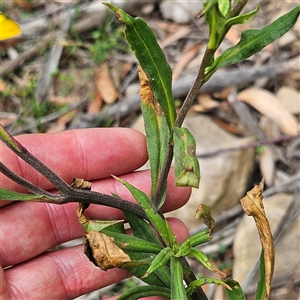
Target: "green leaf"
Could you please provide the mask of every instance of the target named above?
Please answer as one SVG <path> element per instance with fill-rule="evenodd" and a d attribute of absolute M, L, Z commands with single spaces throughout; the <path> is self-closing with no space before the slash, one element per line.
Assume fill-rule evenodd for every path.
<path fill-rule="evenodd" d="M 266 290 L 265 273 L 265 263 L 264 256 L 264 252 L 262 249 L 260 257 L 260 273 L 256 291 L 255 300 L 261 300 L 265 298 Z"/>
<path fill-rule="evenodd" d="M 213 271 L 212 265 L 211 264 L 206 254 L 202 251 L 198 249 L 194 248 L 192 248 L 190 252 L 187 255 L 187 256 L 196 258 L 203 266 L 212 271 Z"/>
<path fill-rule="evenodd" d="M 173 254 L 173 252 L 171 248 L 167 247 L 163 249 L 155 256 L 155 257 L 151 263 L 149 268 L 147 270 L 143 278 L 145 278 L 155 271 L 159 269 L 167 264 L 170 258 Z"/>
<path fill-rule="evenodd" d="M 124 292 L 118 299 L 119 300 L 132 300 L 153 296 L 160 296 L 165 298 L 170 299 L 170 289 L 168 288 L 160 287 L 153 285 L 149 285 L 147 286 L 139 286 L 133 287 Z"/>
<path fill-rule="evenodd" d="M 110 230 L 116 231 L 114 232 L 124 233 L 124 229 L 123 220 L 114 220 L 110 221 L 96 220 L 92 220 L 85 216 L 84 212 L 89 206 L 89 204 L 87 204 L 79 203 L 78 206 L 77 211 L 77 215 L 79 222 L 86 232 L 89 233 L 93 231 L 104 232 L 104 228 L 105 229 L 109 227 L 111 228 Z"/>
<path fill-rule="evenodd" d="M 171 289 L 171 299 L 175 299 L 186 300 L 188 299 L 186 293 L 185 288 L 183 282 L 183 267 L 180 258 L 179 258 L 172 256 L 170 260 L 171 268 L 171 276 L 172 280 Z"/>
<path fill-rule="evenodd" d="M 225 292 L 229 300 L 246 300 L 246 296 L 245 296 L 241 287 L 238 282 L 233 280 L 234 279 L 227 278 L 229 279 L 225 279 L 224 281 L 227 285 L 231 287 L 232 290 L 226 289 L 225 288 Z"/>
<path fill-rule="evenodd" d="M 183 242 L 182 245 L 185 243 L 188 243 L 192 246 L 190 247 L 194 247 L 204 243 L 208 242 L 212 240 L 212 238 L 210 235 L 210 234 L 207 229 L 204 229 L 199 232 L 193 235 L 192 235 Z"/>
<path fill-rule="evenodd" d="M 173 242 L 174 238 L 174 236 L 170 237 L 169 234 L 170 234 L 168 230 L 167 229 L 165 221 L 159 214 L 156 210 L 152 203 L 150 198 L 142 191 L 133 186 L 129 183 L 115 176 L 112 176 L 127 187 L 134 197 L 144 210 L 149 220 L 156 230 L 160 235 L 165 243 L 169 245 Z"/>
<path fill-rule="evenodd" d="M 224 286 L 226 291 L 231 291 L 231 287 L 228 284 L 221 280 L 213 278 L 204 277 L 197 280 L 191 282 L 188 286 L 186 290 L 187 295 L 190 296 L 194 292 L 196 288 L 206 284 L 213 284 L 220 285 Z M 230 298 L 228 299 L 240 300 L 240 298 Z"/>
<path fill-rule="evenodd" d="M 161 243 L 159 239 L 155 234 L 151 226 L 144 220 L 134 214 L 127 211 L 124 211 L 123 213 L 125 217 L 128 221 L 130 225 L 132 232 L 134 236 L 139 238 L 144 239 L 152 243 L 154 243 L 161 246 Z"/>
<path fill-rule="evenodd" d="M 57 200 L 59 199 L 56 197 L 52 199 L 53 198 L 51 198 L 47 196 L 36 194 L 30 194 L 20 193 L 12 191 L 2 188 L 0 188 L 0 198 L 1 200 L 20 201 L 41 201 L 46 202 L 47 200 L 51 201 L 54 199 Z"/>
<path fill-rule="evenodd" d="M 246 14 L 241 15 L 231 18 L 226 21 L 225 26 L 226 28 L 231 27 L 234 25 L 241 24 L 243 24 L 251 21 L 255 16 L 259 10 L 260 6 L 258 4 L 256 8 L 256 9 Z"/>
<path fill-rule="evenodd" d="M 155 234 L 151 226 L 144 220 L 129 212 L 123 212 L 130 225 L 132 232 L 134 236 L 145 240 L 150 243 L 155 244 L 162 248 L 161 242 Z M 171 286 L 170 275 L 170 271 L 169 267 L 165 266 L 161 268 L 154 273 L 150 274 L 147 278 L 142 278 L 146 272 L 149 266 L 142 266 L 135 269 L 130 269 L 130 272 L 147 283 L 149 284 L 153 284 L 170 287 Z M 148 253 L 141 253 L 129 251 L 125 249 L 123 250 L 130 256 L 132 260 L 141 260 L 142 258 L 149 259 L 149 264 L 153 259 L 153 255 L 149 255 Z"/>
<path fill-rule="evenodd" d="M 210 31 L 209 34 L 209 40 L 207 48 L 212 50 L 216 50 L 218 47 L 221 41 L 222 32 L 224 28 L 227 18 L 223 16 L 218 7 L 216 1 L 208 1 L 204 4 L 205 10 L 204 8 L 205 14 L 205 18 L 206 22 L 209 26 Z"/>
<path fill-rule="evenodd" d="M 109 7 L 112 11 L 116 12 L 117 16 L 126 26 L 124 32 L 126 38 L 140 65 L 149 78 L 149 83 L 157 100 L 162 108 L 166 116 L 170 132 L 171 134 L 176 117 L 176 113 L 172 90 L 172 71 L 170 66 L 167 62 L 166 58 L 156 39 L 155 35 L 144 20 L 140 18 L 134 18 L 132 17 L 122 10 L 108 3 L 102 3 Z"/>
<path fill-rule="evenodd" d="M 242 33 L 241 39 L 238 44 L 228 49 L 221 54 L 207 70 L 207 76 L 211 76 L 217 69 L 233 64 L 238 63 L 244 60 L 263 49 L 266 46 L 282 36 L 294 26 L 296 22 L 300 12 L 300 6 L 297 6 L 296 8 L 281 17 L 265 27 L 259 30 L 255 29 L 247 30 Z"/>
<path fill-rule="evenodd" d="M 193 136 L 187 128 L 180 127 L 174 127 L 174 148 L 175 170 L 175 186 L 188 186 L 198 188 L 200 179 L 200 172 L 199 163 L 196 154 L 196 144 L 195 140 Z"/>
<path fill-rule="evenodd" d="M 145 131 L 147 138 L 147 145 L 150 164 L 152 185 L 151 192 L 152 199 L 156 191 L 159 179 L 164 163 L 166 156 L 168 144 L 170 137 L 169 131 L 166 118 L 164 114 L 158 114 L 154 102 L 145 102 L 142 97 L 141 107 L 143 115 L 144 121 Z M 162 199 L 160 199 L 160 203 L 158 203 L 158 208 L 160 208 L 164 202 L 166 195 L 166 185 L 165 185 Z"/>
<path fill-rule="evenodd" d="M 218 6 L 219 10 L 225 18 L 229 13 L 231 8 L 231 0 L 218 0 Z"/>
<path fill-rule="evenodd" d="M 116 245 L 126 252 L 127 253 L 134 251 L 132 252 L 139 252 L 157 254 L 163 249 L 162 245 L 159 245 L 155 243 L 150 242 L 144 239 L 138 238 L 137 237 L 112 231 L 108 228 L 107 230 L 102 230 L 102 232 L 114 238 Z"/>

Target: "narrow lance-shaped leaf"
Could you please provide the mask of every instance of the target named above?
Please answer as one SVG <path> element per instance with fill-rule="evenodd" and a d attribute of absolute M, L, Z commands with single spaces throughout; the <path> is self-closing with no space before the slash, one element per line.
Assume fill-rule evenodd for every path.
<path fill-rule="evenodd" d="M 143 113 L 145 130 L 147 138 L 147 143 L 149 158 L 151 169 L 152 187 L 151 192 L 151 196 L 153 197 L 157 188 L 159 178 L 165 159 L 167 151 L 168 143 L 170 136 L 168 127 L 166 117 L 160 105 L 155 97 L 151 87 L 149 83 L 149 78 L 140 66 L 138 70 L 141 88 L 140 90 L 141 100 L 141 108 Z M 159 204 L 159 208 L 163 204 L 166 194 L 164 190 L 163 196 Z M 166 184 L 164 188 L 166 191 Z"/>
<path fill-rule="evenodd" d="M 193 293 L 196 288 L 206 284 L 213 284 L 220 285 L 224 286 L 227 290 L 232 291 L 232 288 L 227 284 L 223 281 L 215 278 L 211 278 L 205 277 L 194 281 L 189 284 L 186 290 L 187 295 L 189 296 Z M 243 299 L 237 298 L 230 298 L 228 299 L 237 300 L 241 300 Z"/>
<path fill-rule="evenodd" d="M 161 242 L 160 241 L 149 224 L 144 220 L 131 213 L 124 211 L 124 215 L 128 221 L 130 225 L 132 232 L 134 236 L 145 240 L 146 243 L 156 244 L 157 246 L 161 248 L 159 252 L 162 250 Z M 153 284 L 157 285 L 161 287 L 171 287 L 170 272 L 170 268 L 166 266 L 163 267 L 148 276 L 149 277 L 143 278 L 149 266 L 141 266 L 133 268 L 129 269 L 130 273 L 141 279 L 145 282 L 149 284 Z M 125 247 L 124 251 L 128 253 L 132 260 L 150 259 L 149 260 L 150 263 L 153 259 L 151 258 L 155 252 L 151 253 L 153 254 L 145 253 L 147 251 L 136 252 L 138 251 L 127 251 Z"/>
<path fill-rule="evenodd" d="M 267 293 L 265 281 L 266 271 L 265 263 L 264 258 L 264 252 L 262 249 L 260 257 L 260 269 L 259 280 L 257 286 L 255 298 L 255 300 L 267 299 L 266 298 Z"/>
<path fill-rule="evenodd" d="M 186 293 L 185 288 L 183 282 L 183 266 L 182 266 L 180 258 L 174 257 L 174 256 L 170 258 L 171 270 L 172 283 L 171 288 L 171 299 L 175 299 L 186 300 L 188 299 Z"/>
<path fill-rule="evenodd" d="M 254 54 L 258 52 L 266 46 L 282 36 L 294 26 L 298 18 L 300 11 L 300 5 L 293 9 L 293 10 L 276 20 L 272 23 L 259 30 L 255 29 L 247 30 L 242 33 L 241 39 L 238 44 L 228 49 L 221 54 L 207 70 L 208 77 L 209 76 L 218 69 L 226 66 L 240 62 L 246 59 Z"/>
<path fill-rule="evenodd" d="M 195 140 L 193 136 L 188 129 L 184 128 L 174 127 L 174 148 L 175 170 L 175 186 L 188 186 L 198 188 L 200 179 L 200 169 L 198 160 L 196 156 L 196 144 Z"/>
<path fill-rule="evenodd" d="M 221 277 L 225 277 L 226 275 L 221 271 L 213 267 L 209 260 L 209 259 L 205 253 L 199 249 L 193 248 L 192 248 L 190 252 L 186 255 L 189 257 L 193 257 L 197 259 L 202 265 L 211 271 L 212 271 L 221 276 Z"/>
<path fill-rule="evenodd" d="M 172 72 L 171 68 L 167 62 L 164 54 L 158 43 L 154 34 L 150 28 L 142 18 L 134 18 L 132 17 L 122 10 L 108 3 L 103 3 L 113 11 L 116 12 L 117 16 L 126 26 L 124 32 L 127 40 L 131 48 L 138 60 L 144 72 L 146 73 L 150 80 L 149 82 L 155 97 L 161 106 L 163 110 L 167 120 L 170 132 L 171 134 L 176 117 L 176 113 L 172 90 Z"/>
<path fill-rule="evenodd" d="M 233 279 L 228 278 L 224 280 L 224 281 L 227 285 L 231 287 L 231 291 L 230 289 L 225 289 L 225 292 L 228 298 L 228 300 L 237 300 L 235 299 L 242 300 L 246 300 L 246 296 L 245 296 L 241 287 L 238 282 L 233 280 Z"/>
<path fill-rule="evenodd" d="M 167 248 L 162 249 L 156 256 L 152 262 L 151 262 L 150 266 L 143 277 L 144 278 L 148 276 L 153 272 L 166 265 L 173 254 L 172 249 L 169 247 L 165 247 Z"/>
<path fill-rule="evenodd" d="M 151 223 L 155 228 L 162 238 L 164 242 L 168 245 L 172 244 L 171 243 L 175 238 L 174 236 L 170 237 L 169 235 L 169 231 L 167 230 L 165 221 L 158 213 L 152 203 L 150 198 L 142 191 L 138 189 L 129 183 L 115 176 L 112 176 L 127 187 L 134 197 L 144 210 L 148 218 Z"/>
<path fill-rule="evenodd" d="M 32 201 L 39 202 L 39 201 L 43 202 L 47 202 L 47 199 L 49 202 L 53 202 L 53 200 L 58 200 L 60 199 L 56 197 L 52 198 L 48 196 L 37 194 L 30 194 L 20 193 L 2 188 L 0 188 L 0 198 L 1 200 L 20 201 Z M 60 198 L 63 199 L 63 197 Z"/>
<path fill-rule="evenodd" d="M 234 25 L 239 24 L 243 24 L 251 21 L 255 16 L 259 10 L 259 5 L 257 5 L 256 9 L 246 14 L 236 16 L 236 17 L 231 18 L 226 21 L 225 26 L 228 29 Z"/>

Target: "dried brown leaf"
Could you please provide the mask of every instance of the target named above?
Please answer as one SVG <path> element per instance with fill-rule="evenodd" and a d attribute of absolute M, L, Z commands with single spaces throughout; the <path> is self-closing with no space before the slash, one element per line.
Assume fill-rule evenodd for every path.
<path fill-rule="evenodd" d="M 70 111 L 62 116 L 58 118 L 54 125 L 50 127 L 47 131 L 47 133 L 51 133 L 60 132 L 65 130 L 67 126 L 67 123 L 71 121 L 74 117 L 75 113 L 74 109 L 73 111 Z"/>
<path fill-rule="evenodd" d="M 6 86 L 4 82 L 4 80 L 3 82 L 0 78 L 0 92 L 3 92 L 5 90 Z"/>
<path fill-rule="evenodd" d="M 253 217 L 259 234 L 260 239 L 264 254 L 265 268 L 265 280 L 266 290 L 265 299 L 269 299 L 271 282 L 274 270 L 275 253 L 274 242 L 269 223 L 264 210 L 263 201 L 262 203 L 263 198 L 262 193 L 264 185 L 264 181 L 263 178 L 259 185 L 257 185 L 251 190 L 247 192 L 247 195 L 240 200 L 243 208 L 246 214 Z"/>
<path fill-rule="evenodd" d="M 274 121 L 279 124 L 281 132 L 288 135 L 298 135 L 298 126 L 296 118 L 288 112 L 288 111 L 276 97 L 275 95 L 268 91 L 260 88 L 249 88 L 244 90 L 237 95 L 237 100 L 243 101 L 247 103 L 252 106 L 261 113 Z"/>
<path fill-rule="evenodd" d="M 273 152 L 271 147 L 269 146 L 264 146 L 262 153 L 259 156 L 259 160 L 260 170 L 262 174 L 264 179 L 267 186 L 272 186 L 274 182 L 275 168 L 275 160 Z"/>
<path fill-rule="evenodd" d="M 85 179 L 77 178 L 73 178 L 71 185 L 72 187 L 88 190 L 92 189 L 91 188 L 92 183 L 88 181 L 83 180 Z"/>
<path fill-rule="evenodd" d="M 104 234 L 97 231 L 92 231 L 84 236 L 84 252 L 93 263 L 98 266 L 103 270 L 107 270 L 115 267 L 122 268 L 122 265 L 131 261 L 130 257 L 120 248 L 115 244 L 114 239 Z"/>
<path fill-rule="evenodd" d="M 211 215 L 210 209 L 207 205 L 203 204 L 200 204 L 197 208 L 195 216 L 195 218 L 199 219 L 202 223 L 206 225 L 208 228 L 209 233 L 213 233 L 212 232 L 215 226 L 215 221 Z"/>
<path fill-rule="evenodd" d="M 87 110 L 88 113 L 96 113 L 100 111 L 102 104 L 102 98 L 99 92 L 100 91 L 96 91 L 94 98 L 90 103 Z"/>
<path fill-rule="evenodd" d="M 108 65 L 105 61 L 100 67 L 96 74 L 97 78 L 97 89 L 103 100 L 105 102 L 108 104 L 112 103 L 117 99 L 118 93 L 111 78 Z"/>

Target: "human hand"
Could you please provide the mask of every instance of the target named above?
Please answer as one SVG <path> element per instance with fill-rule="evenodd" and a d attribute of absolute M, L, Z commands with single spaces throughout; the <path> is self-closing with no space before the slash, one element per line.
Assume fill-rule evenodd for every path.
<path fill-rule="evenodd" d="M 85 232 L 78 221 L 76 213 L 77 203 L 70 203 L 62 205 L 27 202 L 14 202 L 0 201 L 0 273 L 0 299 L 70 299 L 122 280 L 131 275 L 126 271 L 119 268 L 103 271 L 92 264 L 84 254 L 82 245 L 65 249 L 45 252 L 57 245 L 82 236 Z M 29 151 L 52 169 L 67 182 L 71 183 L 73 176 L 93 182 L 92 190 L 108 194 L 115 193 L 124 199 L 134 201 L 129 191 L 109 175 L 113 174 L 119 176 L 149 194 L 151 187 L 150 173 L 147 171 L 133 172 L 147 161 L 147 153 L 144 135 L 130 129 L 119 128 L 109 129 L 89 129 L 70 131 L 54 134 L 44 134 L 24 135 L 17 138 Z M 52 184 L 9 150 L 2 145 L 1 152 L 3 163 L 13 171 L 21 175 L 33 183 L 47 190 L 53 189 Z M 166 203 L 163 208 L 165 212 L 177 209 L 186 203 L 190 194 L 190 188 L 174 188 L 174 177 L 169 175 L 169 180 Z M 122 211 L 104 206 L 91 205 L 87 211 L 89 217 L 107 220 L 123 218 Z M 174 218 L 169 220 L 171 226 L 180 243 L 188 236 L 187 227 L 179 220 Z M 0 186 L 9 189 L 21 192 L 25 192 L 23 188 L 0 174 Z"/>

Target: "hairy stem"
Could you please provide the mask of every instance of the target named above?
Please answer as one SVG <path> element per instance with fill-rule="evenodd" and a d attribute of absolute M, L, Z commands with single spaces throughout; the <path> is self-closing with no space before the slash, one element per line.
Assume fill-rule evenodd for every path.
<path fill-rule="evenodd" d="M 1 162 L 0 163 L 0 172 L 18 184 L 34 194 L 37 194 L 45 196 L 51 198 L 61 198 L 61 195 L 51 193 L 33 184 L 12 171 L 8 168 Z"/>

